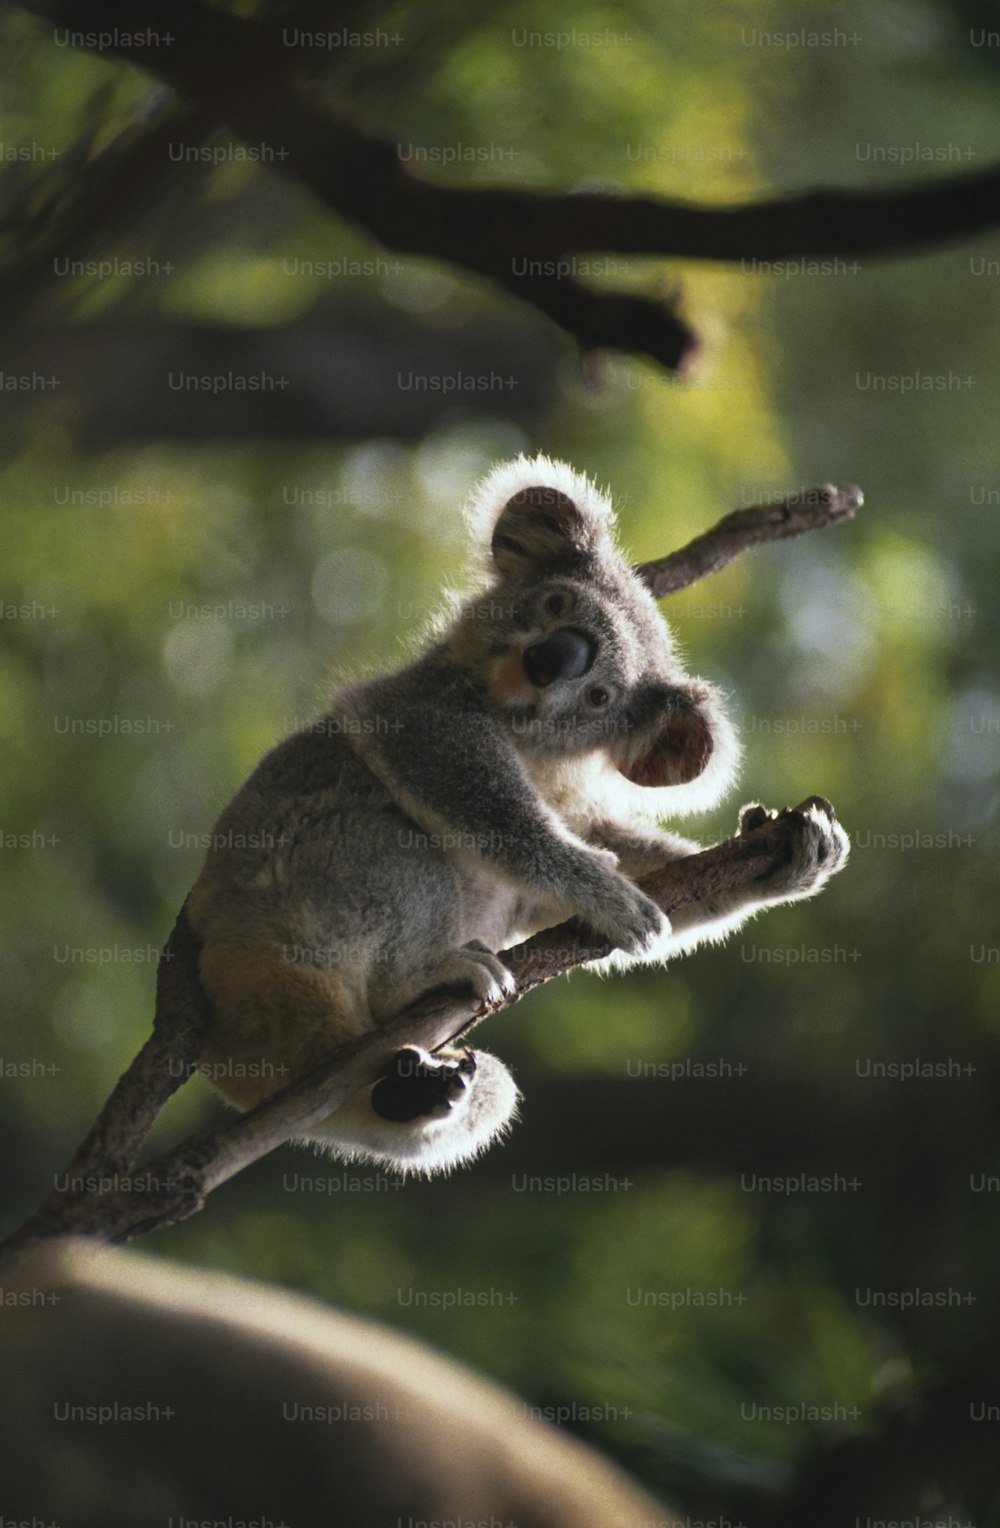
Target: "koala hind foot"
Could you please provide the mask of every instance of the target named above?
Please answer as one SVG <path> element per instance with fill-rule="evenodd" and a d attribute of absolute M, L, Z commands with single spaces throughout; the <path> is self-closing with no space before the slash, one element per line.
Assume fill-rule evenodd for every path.
<path fill-rule="evenodd" d="M 401 1047 L 391 1062 L 387 1074 L 370 1087 L 362 1088 L 310 1131 L 309 1139 L 348 1160 L 376 1162 L 406 1174 L 431 1175 L 475 1158 L 507 1130 L 516 1116 L 519 1093 L 505 1065 L 487 1052 L 452 1047 L 433 1054 L 417 1044 Z"/>
<path fill-rule="evenodd" d="M 421 1118 L 446 1117 L 472 1084 L 477 1068 L 474 1052 L 466 1048 L 431 1053 L 416 1044 L 400 1048 L 395 1057 L 390 1072 L 373 1086 L 371 1097 L 372 1109 L 382 1119 L 405 1123 Z"/>

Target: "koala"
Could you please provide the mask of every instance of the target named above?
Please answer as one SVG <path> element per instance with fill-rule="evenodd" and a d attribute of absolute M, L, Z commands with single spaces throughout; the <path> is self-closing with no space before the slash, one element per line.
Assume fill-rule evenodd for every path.
<path fill-rule="evenodd" d="M 660 827 L 659 819 L 715 804 L 732 780 L 739 751 L 718 690 L 685 672 L 656 601 L 617 545 L 611 502 L 570 466 L 539 456 L 499 465 L 474 494 L 468 517 L 481 568 L 473 592 L 451 598 L 414 660 L 392 673 L 346 685 L 318 723 L 284 740 L 266 756 L 218 820 L 204 866 L 187 902 L 190 921 L 201 942 L 200 978 L 213 1012 L 205 1060 L 221 1091 L 239 1107 L 248 1108 L 432 989 L 459 984 L 489 1004 L 509 993 L 514 979 L 496 954 L 575 915 L 615 948 L 605 967 L 659 962 L 731 931 L 757 908 L 813 895 L 845 860 L 849 841 L 820 798 L 803 816 L 792 858 L 769 878 L 666 917 L 634 879 L 701 846 Z M 387 1076 L 357 1093 L 310 1131 L 310 1138 L 341 1155 L 426 1175 L 472 1159 L 510 1126 L 520 1095 L 506 1066 L 485 1052 L 451 1046 L 433 1054 L 411 1045 L 399 1052 Z M 743 832 L 767 815 L 757 805 L 744 809 Z"/>

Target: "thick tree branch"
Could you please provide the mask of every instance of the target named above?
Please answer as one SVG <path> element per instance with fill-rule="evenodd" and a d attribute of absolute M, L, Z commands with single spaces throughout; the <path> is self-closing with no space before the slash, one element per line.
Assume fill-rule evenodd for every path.
<path fill-rule="evenodd" d="M 67 1185 L 55 1192 L 2 1248 L 5 1258 L 38 1239 L 73 1232 L 117 1242 L 196 1214 L 211 1191 L 294 1135 L 302 1135 L 357 1089 L 377 1079 L 401 1044 L 417 1042 L 432 1050 L 467 1033 L 492 1013 L 462 991 L 434 993 L 416 1002 L 386 1026 L 339 1050 L 323 1065 L 220 1130 L 192 1137 L 128 1182 L 159 1109 L 195 1069 L 210 1011 L 198 975 L 199 944 L 182 909 L 159 963 L 154 1033 L 124 1074 L 66 1172 Z M 675 592 L 725 565 L 747 547 L 850 518 L 861 501 L 860 490 L 826 488 L 768 506 L 733 512 L 683 550 L 638 568 L 655 593 Z M 758 880 L 778 867 L 788 855 L 795 814 L 784 814 L 749 833 L 663 867 L 641 881 L 644 890 L 668 913 Z M 612 953 L 609 943 L 596 943 L 584 925 L 572 920 L 500 955 L 516 979 L 516 991 L 502 1008 L 551 978 Z"/>
<path fill-rule="evenodd" d="M 172 38 L 161 46 L 103 45 L 105 51 L 155 72 L 196 105 L 272 156 L 275 167 L 295 175 L 329 207 L 395 250 L 443 259 L 495 281 L 564 328 L 584 347 L 605 346 L 647 355 L 672 370 L 680 367 L 693 345 L 692 331 L 667 305 L 632 294 L 597 293 L 574 281 L 568 255 L 598 251 L 736 262 L 811 257 L 875 255 L 919 250 L 974 234 L 1000 223 L 1000 167 L 893 191 L 816 191 L 741 206 L 712 207 L 652 198 L 616 197 L 592 192 L 568 195 L 495 188 L 453 188 L 422 180 L 401 163 L 396 145 L 377 139 L 337 115 L 304 77 L 306 73 L 274 28 L 194 0 L 140 0 L 129 12 L 129 25 Z M 80 8 L 71 0 L 20 0 L 25 9 L 57 26 L 72 26 Z"/>

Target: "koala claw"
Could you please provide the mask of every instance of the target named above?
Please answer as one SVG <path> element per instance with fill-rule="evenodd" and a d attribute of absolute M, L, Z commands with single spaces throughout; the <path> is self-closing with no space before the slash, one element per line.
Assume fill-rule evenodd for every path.
<path fill-rule="evenodd" d="M 767 809 L 758 803 L 752 803 L 742 809 L 739 820 L 738 836 L 745 836 L 774 818 L 778 815 L 775 811 Z"/>
<path fill-rule="evenodd" d="M 471 987 L 476 996 L 486 1004 L 498 1004 L 516 992 L 516 982 L 514 976 L 492 951 L 478 941 L 471 941 L 463 947 L 449 951 L 432 972 L 432 986 L 463 984 Z"/>

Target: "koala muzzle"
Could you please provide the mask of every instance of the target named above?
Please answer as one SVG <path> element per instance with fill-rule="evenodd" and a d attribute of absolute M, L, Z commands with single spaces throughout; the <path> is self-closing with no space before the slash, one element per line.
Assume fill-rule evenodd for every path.
<path fill-rule="evenodd" d="M 542 689 L 557 680 L 578 678 L 590 671 L 596 651 L 596 643 L 581 630 L 569 626 L 552 631 L 544 640 L 525 649 L 522 659 L 525 674 L 531 684 Z"/>

